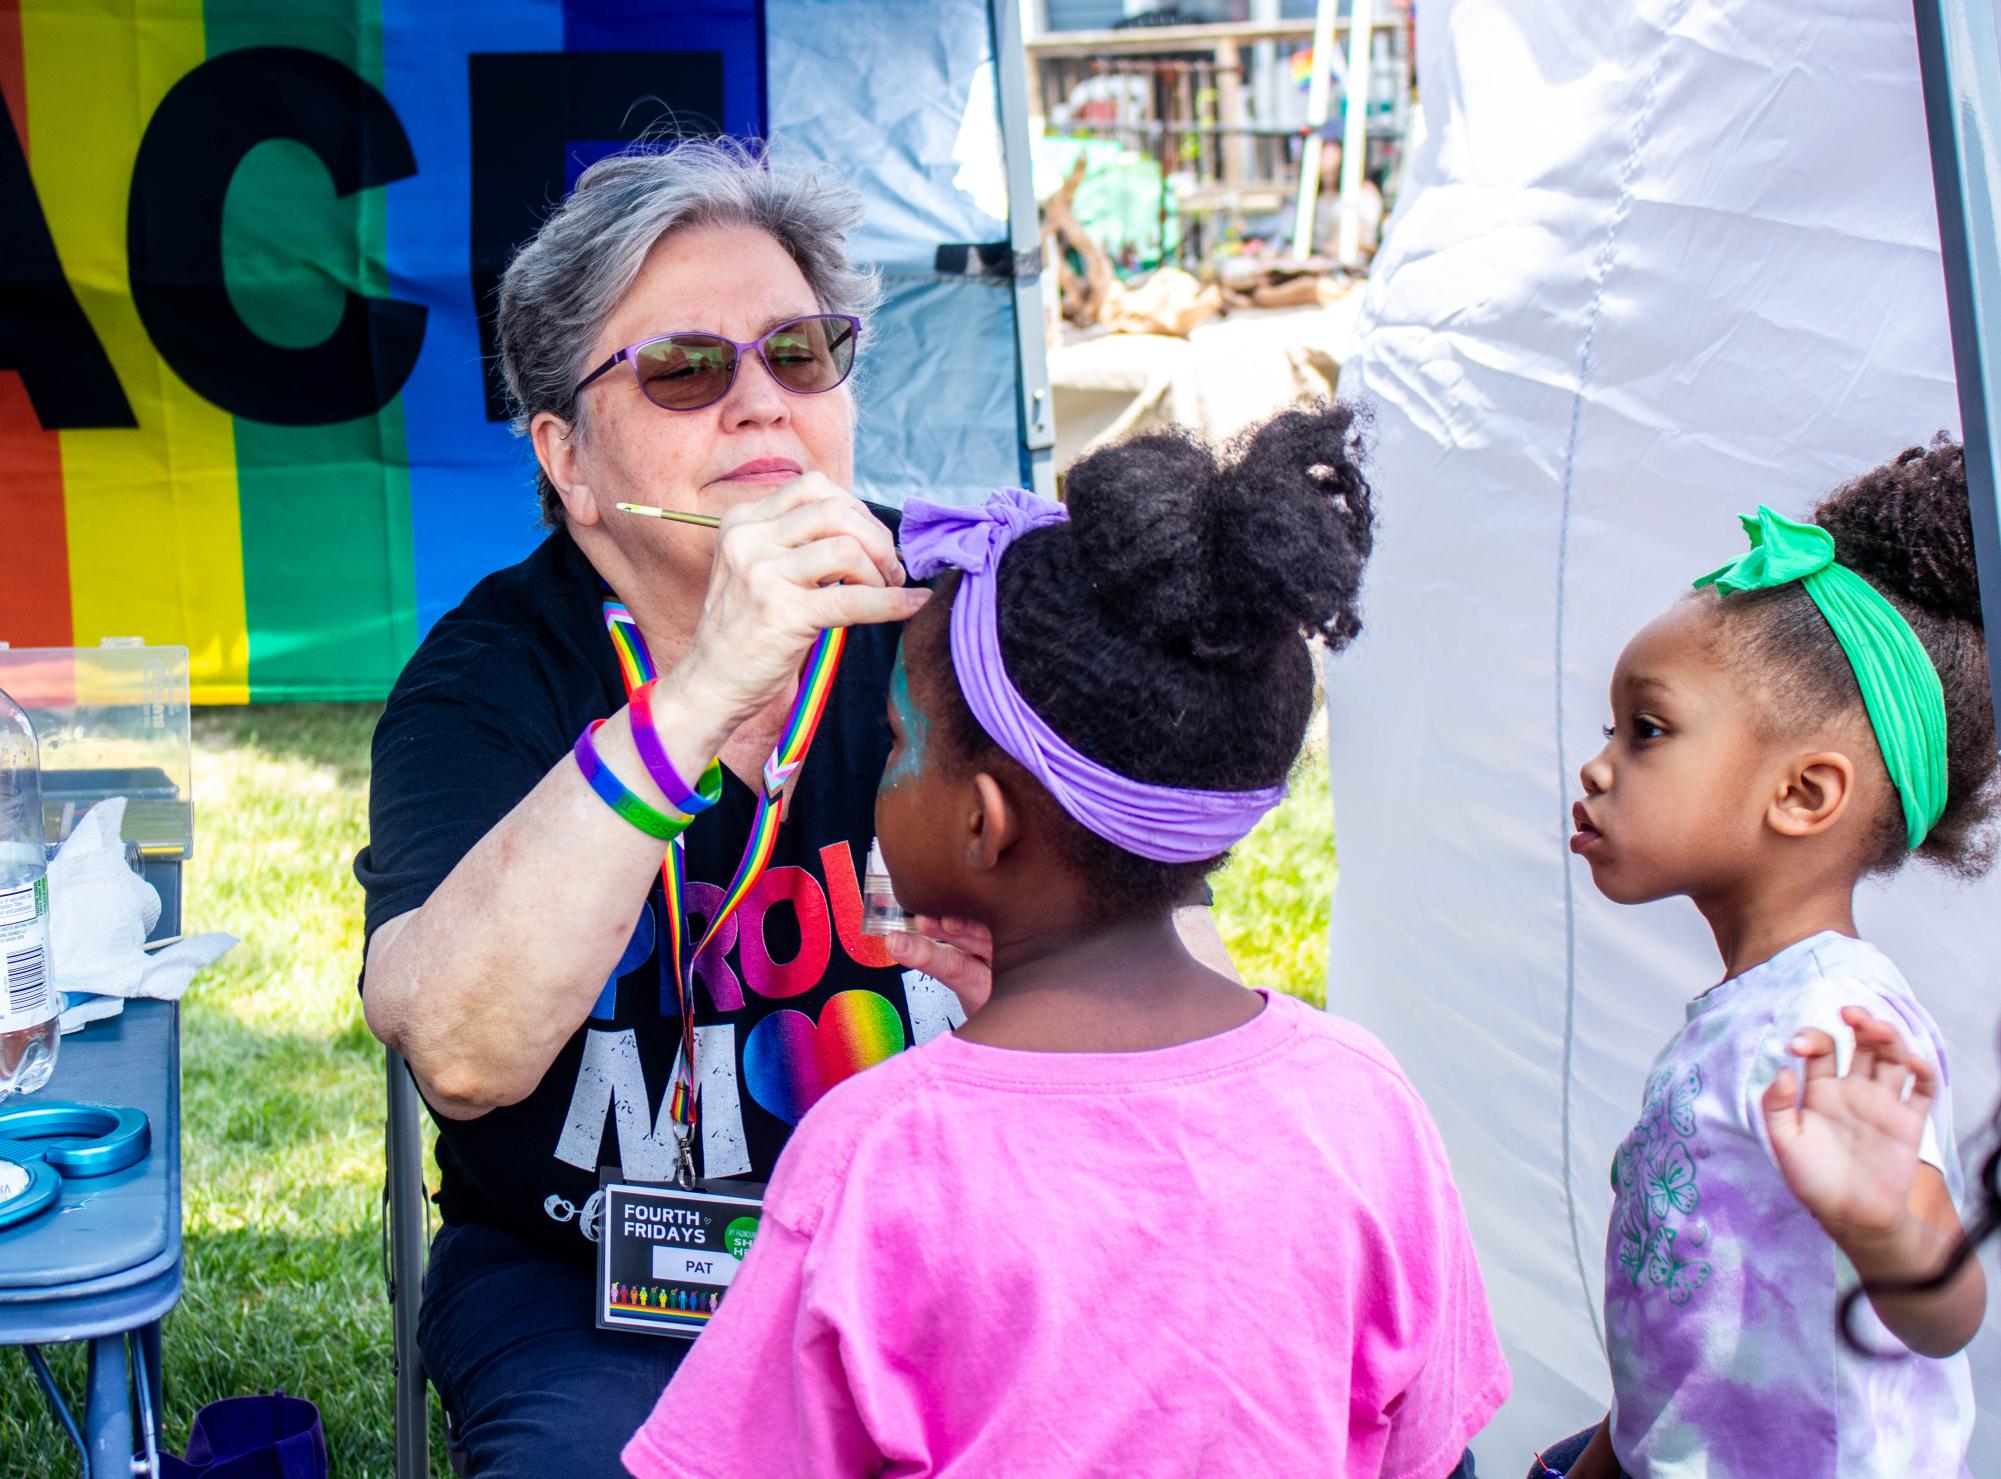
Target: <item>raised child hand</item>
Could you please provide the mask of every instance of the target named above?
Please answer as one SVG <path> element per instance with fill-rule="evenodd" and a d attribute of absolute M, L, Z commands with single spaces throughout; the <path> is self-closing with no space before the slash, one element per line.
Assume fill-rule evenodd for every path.
<path fill-rule="evenodd" d="M 1791 1066 L 1781 1070 L 1761 1100 L 1774 1155 L 1787 1185 L 1837 1242 L 1877 1238 L 1896 1229 L 1907 1215 L 1918 1170 L 1920 1142 L 1937 1087 L 1933 1069 L 1909 1051 L 1896 1029 L 1857 1006 L 1842 1009 L 1842 1018 L 1856 1033 L 1855 1053 L 1847 1075 L 1837 1075 L 1834 1039 L 1819 1029 L 1802 1029 L 1788 1046 L 1805 1061 L 1804 1094 Z"/>

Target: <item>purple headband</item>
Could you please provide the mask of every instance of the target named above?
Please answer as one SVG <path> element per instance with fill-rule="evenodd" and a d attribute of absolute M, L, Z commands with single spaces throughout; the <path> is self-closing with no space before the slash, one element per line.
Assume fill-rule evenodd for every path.
<path fill-rule="evenodd" d="M 1284 786 L 1246 792 L 1191 790 L 1143 783 L 1120 775 L 1077 752 L 1034 712 L 1006 675 L 999 644 L 996 591 L 999 564 L 1008 546 L 1030 530 L 1067 522 L 1064 506 L 1016 489 L 1002 489 L 980 507 L 952 507 L 914 499 L 905 504 L 900 539 L 902 558 L 911 574 L 921 580 L 949 567 L 964 572 L 951 615 L 950 646 L 956 677 L 972 713 L 1001 749 L 1037 778 L 1071 817 L 1093 832 L 1129 852 L 1161 863 L 1184 863 L 1216 857 L 1241 840 L 1285 796 Z"/>

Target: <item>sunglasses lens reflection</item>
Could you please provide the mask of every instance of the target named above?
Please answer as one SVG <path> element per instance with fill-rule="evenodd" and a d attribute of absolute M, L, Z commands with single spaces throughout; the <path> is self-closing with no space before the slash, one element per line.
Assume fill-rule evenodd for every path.
<path fill-rule="evenodd" d="M 722 399 L 731 389 L 739 364 L 739 351 L 730 341 L 714 335 L 681 334 L 654 341 L 634 352 L 633 359 L 643 392 L 658 407 L 679 411 L 699 409 Z M 776 326 L 762 340 L 762 356 L 776 382 L 796 394 L 817 394 L 839 387 L 853 369 L 857 336 L 855 324 L 842 316 L 811 315 Z"/>
<path fill-rule="evenodd" d="M 733 344 L 716 336 L 677 335 L 647 344 L 635 356 L 635 365 L 642 388 L 651 402 L 671 411 L 695 409 L 723 398 L 733 380 L 738 356 Z"/>
<path fill-rule="evenodd" d="M 835 388 L 848 376 L 854 361 L 855 335 L 853 327 L 846 319 L 819 316 L 804 318 L 776 328 L 764 339 L 764 357 L 775 378 L 786 388 L 800 394 L 820 393 Z"/>

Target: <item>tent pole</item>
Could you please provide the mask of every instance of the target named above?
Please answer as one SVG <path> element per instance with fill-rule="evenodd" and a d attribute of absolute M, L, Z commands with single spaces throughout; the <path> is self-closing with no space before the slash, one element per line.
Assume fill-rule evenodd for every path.
<path fill-rule="evenodd" d="M 1314 228 L 1321 165 L 1322 137 L 1330 109 L 1331 71 L 1338 0 L 1317 0 L 1312 56 L 1313 65 L 1300 166 L 1300 177 L 1292 254 L 1294 260 L 1303 260 L 1312 255 Z M 1347 91 L 1354 91 L 1351 77 Z"/>
<path fill-rule="evenodd" d="M 1988 636 L 1989 676 L 2001 732 L 2001 492 L 1997 491 L 1994 438 L 2001 420 L 2001 245 L 1995 215 L 2001 203 L 2001 158 L 1997 158 L 1992 135 L 2001 120 L 2001 55 L 1992 0 L 1914 0 L 1919 59 L 1928 129 L 1981 598 Z"/>
<path fill-rule="evenodd" d="M 1373 0 L 1352 0 L 1351 6 L 1338 241 L 1338 255 L 1342 266 L 1353 270 L 1360 262 L 1360 212 L 1367 151 L 1367 113 L 1372 84 Z"/>
<path fill-rule="evenodd" d="M 1019 395 L 1018 418 L 1023 484 L 1044 497 L 1055 498 L 1053 401 L 1048 370 L 1040 219 L 1033 181 L 1033 146 L 1030 133 L 1023 8 L 1035 0 L 989 0 L 994 46 L 996 88 L 1007 179 Z"/>

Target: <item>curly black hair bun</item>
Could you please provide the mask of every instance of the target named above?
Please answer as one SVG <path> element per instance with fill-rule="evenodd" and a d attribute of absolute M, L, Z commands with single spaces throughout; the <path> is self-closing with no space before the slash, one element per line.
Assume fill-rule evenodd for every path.
<path fill-rule="evenodd" d="M 1360 417 L 1348 407 L 1326 405 L 1284 413 L 1239 442 L 1225 458 L 1183 432 L 1154 432 L 1094 452 L 1076 462 L 1066 478 L 1070 520 L 1024 534 L 1001 564 L 996 597 L 1001 654 L 1021 697 L 1073 748 L 1122 776 L 1157 785 L 1221 791 L 1259 790 L 1283 783 L 1298 755 L 1313 706 L 1316 672 L 1306 636 L 1319 633 L 1336 649 L 1360 630 L 1357 600 L 1374 537 L 1373 501 L 1360 466 Z M 1149 912 L 1187 901 L 1220 858 L 1166 865 L 1125 852 L 1067 817 L 1044 792 L 1045 813 L 1105 918 Z M 967 709 L 955 683 L 926 688 L 956 754 L 1004 769 L 1007 763 Z M 952 673 L 942 601 L 933 603 L 905 632 L 913 683 Z M 948 576 L 939 588 L 955 601 L 957 582 Z"/>
<path fill-rule="evenodd" d="M 1810 517 L 1834 538 L 1836 559 L 1873 585 L 1904 616 L 1930 657 L 1943 686 L 1947 724 L 1947 808 L 1914 856 L 1960 876 L 1975 877 L 1991 868 L 2001 842 L 1992 826 L 1998 803 L 1995 737 L 1963 451 L 1942 432 L 1929 447 L 1911 447 L 1825 496 Z M 1740 616 L 1748 653 L 1760 663 L 1768 703 L 1781 723 L 1809 730 L 1834 714 L 1863 709 L 1855 674 L 1831 629 L 1800 586 L 1732 596 L 1719 609 Z M 1870 872 L 1892 873 L 1912 857 L 1900 804 L 1891 795 L 1877 818 L 1867 865 Z"/>
<path fill-rule="evenodd" d="M 1940 434 L 1929 448 L 1910 447 L 1884 465 L 1840 487 L 1817 506 L 1814 517 L 1834 538 L 1838 559 L 1888 595 L 1936 615 L 1979 626 L 1982 616 L 1962 447 Z"/>
<path fill-rule="evenodd" d="M 1947 704 L 1947 808 L 1916 855 L 1961 876 L 1977 876 L 1992 867 L 1998 845 L 1992 822 L 1997 805 L 1995 736 L 1963 449 L 1941 432 L 1928 448 L 1910 447 L 1880 466 L 1837 488 L 1817 505 L 1812 517 L 1834 537 L 1837 559 L 1869 581 L 1898 607 L 1926 648 L 1941 678 Z M 1892 808 L 1883 821 L 1875 868 L 1889 872 L 1910 856 L 1902 844 L 1900 819 Z"/>
<path fill-rule="evenodd" d="M 1076 548 L 1109 621 L 1150 637 L 1174 655 L 1203 663 L 1250 663 L 1304 633 L 1318 633 L 1336 650 L 1361 630 L 1357 608 L 1362 572 L 1373 546 L 1375 517 L 1370 490 L 1360 470 L 1360 424 L 1355 410 L 1335 403 L 1284 412 L 1240 440 L 1223 461 L 1192 434 L 1156 431 L 1092 453 L 1073 466 L 1065 483 Z"/>

